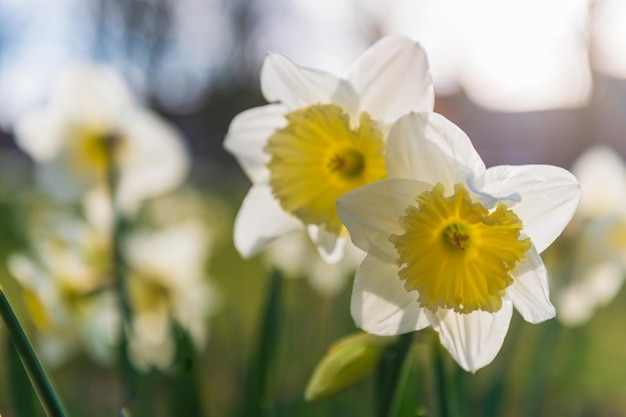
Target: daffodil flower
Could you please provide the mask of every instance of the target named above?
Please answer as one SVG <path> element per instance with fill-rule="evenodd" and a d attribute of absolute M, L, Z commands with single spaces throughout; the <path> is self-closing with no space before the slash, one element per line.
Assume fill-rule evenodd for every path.
<path fill-rule="evenodd" d="M 442 116 L 434 113 L 412 113 L 399 119 L 390 132 L 386 156 L 388 178 L 355 190 L 341 197 L 337 204 L 339 216 L 347 227 L 354 243 L 368 254 L 357 271 L 351 302 L 351 313 L 357 325 L 368 332 L 380 335 L 393 335 L 419 330 L 429 326 L 438 332 L 441 342 L 463 369 L 474 372 L 492 361 L 501 347 L 515 307 L 526 321 L 536 323 L 555 317 L 555 309 L 549 299 L 548 277 L 540 253 L 559 235 L 571 218 L 578 202 L 579 186 L 574 176 L 562 168 L 545 165 L 498 166 L 487 169 L 464 132 Z"/>
<path fill-rule="evenodd" d="M 583 152 L 570 168 L 582 185 L 580 203 L 572 221 L 566 230 L 563 238 L 547 252 L 546 263 L 551 274 L 555 303 L 558 309 L 557 319 L 566 326 L 584 325 L 598 308 L 611 302 L 622 287 L 626 271 L 626 194 L 615 190 L 626 190 L 626 165 L 622 157 L 606 145 L 597 145 Z"/>
<path fill-rule="evenodd" d="M 247 110 L 235 117 L 229 127 L 224 146 L 236 157 L 253 184 L 243 203 L 236 219 L 234 237 L 236 247 L 244 257 L 252 256 L 278 237 L 298 229 L 306 228 L 323 257 L 329 262 L 337 262 L 341 257 L 347 234 L 336 212 L 335 202 L 340 196 L 356 188 L 386 177 L 384 154 L 386 134 L 394 121 L 410 111 L 431 111 L 434 104 L 434 94 L 427 59 L 423 50 L 418 44 L 404 37 L 397 36 L 383 39 L 375 44 L 358 59 L 344 79 L 323 71 L 299 66 L 280 54 L 271 53 L 266 57 L 261 72 L 261 88 L 265 97 L 271 104 Z"/>
<path fill-rule="evenodd" d="M 332 264 L 325 262 L 319 255 L 305 231 L 291 233 L 271 244 L 263 254 L 268 266 L 275 268 L 283 272 L 285 278 L 306 278 L 309 284 L 316 292 L 325 297 L 333 297 L 338 295 L 344 290 L 354 274 L 354 272 L 365 256 L 364 252 L 354 246 L 351 242 L 347 242 L 344 251 L 344 256 L 339 262 Z"/>
<path fill-rule="evenodd" d="M 15 129 L 17 145 L 30 155 L 36 162 L 39 183 L 53 196 L 65 200 L 77 200 L 87 193 L 106 192 L 107 175 L 112 155 L 120 178 L 116 197 L 120 208 L 126 211 L 134 211 L 142 201 L 169 191 L 180 184 L 187 175 L 189 164 L 188 156 L 182 138 L 174 129 L 152 112 L 138 105 L 133 99 L 131 92 L 118 74 L 111 69 L 94 64 L 83 63 L 69 68 L 60 77 L 46 106 L 27 113 L 18 121 Z"/>
<path fill-rule="evenodd" d="M 160 230 L 138 233 L 130 237 L 126 249 L 129 268 L 128 283 L 130 299 L 133 311 L 132 320 L 129 329 L 129 347 L 131 360 L 138 369 L 148 370 L 152 367 L 165 369 L 172 365 L 175 355 L 175 339 L 172 328 L 172 320 L 188 333 L 196 349 L 201 350 L 205 345 L 207 338 L 207 330 L 206 319 L 218 311 L 219 299 L 217 288 L 207 277 L 205 271 L 206 256 L 209 251 L 208 235 L 198 221 L 188 220 L 177 225 L 172 225 Z"/>
<path fill-rule="evenodd" d="M 106 257 L 109 249 L 107 239 L 90 225 L 73 217 L 55 215 L 52 210 L 44 214 L 44 224 L 37 223 L 37 239 L 33 241 L 32 253 L 12 253 L 7 260 L 8 270 L 23 287 L 24 302 L 37 331 L 37 346 L 47 364 L 55 367 L 65 364 L 80 351 L 84 350 L 92 359 L 102 364 L 110 364 L 114 361 L 120 324 L 117 308 L 117 298 L 111 289 L 110 266 Z"/>

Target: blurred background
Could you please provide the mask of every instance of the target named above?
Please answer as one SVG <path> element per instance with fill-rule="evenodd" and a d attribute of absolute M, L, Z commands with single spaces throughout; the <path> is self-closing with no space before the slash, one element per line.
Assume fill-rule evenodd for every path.
<path fill-rule="evenodd" d="M 231 119 L 243 110 L 266 103 L 260 92 L 259 70 L 267 51 L 284 53 L 298 63 L 342 75 L 364 50 L 382 36 L 402 33 L 420 42 L 428 53 L 437 96 L 435 108 L 467 132 L 487 165 L 545 163 L 568 167 L 585 150 L 595 144 L 606 144 L 626 157 L 626 2 L 617 0 L 273 0 L 0 0 L 0 227 L 1 260 L 25 244 L 17 219 L 26 202 L 20 197 L 26 188 L 34 188 L 33 161 L 15 145 L 13 128 L 21 116 L 47 101 L 56 78 L 68 65 L 87 60 L 106 64 L 118 70 L 140 100 L 180 131 L 192 157 L 188 185 L 200 193 L 213 233 L 211 261 L 206 268 L 221 292 L 222 308 L 211 320 L 209 342 L 194 366 L 198 372 L 203 402 L 209 416 L 233 415 L 239 406 L 246 373 L 258 336 L 270 268 L 263 256 L 243 261 L 232 245 L 232 221 L 250 184 L 232 156 L 221 147 Z M 594 416 L 626 416 L 626 295 L 621 292 L 610 306 L 602 309 L 585 328 L 561 329 L 555 336 L 555 351 L 546 362 L 549 375 L 539 385 L 541 395 L 528 390 L 515 370 L 506 374 L 505 415 L 518 416 L 530 396 L 538 396 L 541 415 Z M 307 404 L 301 396 L 312 369 L 332 341 L 354 330 L 349 314 L 349 283 L 330 295 L 315 290 L 304 280 L 285 281 L 279 352 L 273 383 L 278 415 L 371 415 L 371 409 L 359 399 L 375 388 L 367 381 L 329 403 Z M 117 415 L 120 402 L 115 393 L 115 372 L 80 358 L 50 373 L 73 415 Z M 500 369 L 526 369 L 536 359 L 534 346 L 555 329 L 522 323 L 516 315 L 511 334 L 493 365 L 473 376 L 463 375 L 469 404 L 483 404 Z M 0 415 L 13 416 L 8 377 L 0 373 Z M 12 294 L 26 324 L 29 319 L 19 301 L 19 287 L 4 269 L 1 284 Z M 166 390 L 168 381 L 164 376 L 150 380 L 148 387 Z M 4 372 L 9 352 L 3 347 L 0 371 Z"/>

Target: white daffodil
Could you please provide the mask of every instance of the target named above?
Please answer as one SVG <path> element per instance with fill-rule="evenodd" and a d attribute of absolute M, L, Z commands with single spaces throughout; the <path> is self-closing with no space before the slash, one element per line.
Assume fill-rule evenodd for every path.
<path fill-rule="evenodd" d="M 120 321 L 117 311 L 117 298 L 112 289 L 112 284 L 106 239 L 87 224 L 74 218 L 55 216 L 55 224 L 43 224 L 40 237 L 33 242 L 33 252 L 29 254 L 12 254 L 8 260 L 8 269 L 24 289 L 25 304 L 37 331 L 37 344 L 44 360 L 51 366 L 62 365 L 82 350 L 99 363 L 108 364 L 114 359 L 119 336 Z"/>
<path fill-rule="evenodd" d="M 386 177 L 384 154 L 386 136 L 389 128 L 399 117 L 411 111 L 431 111 L 434 105 L 434 94 L 426 55 L 418 44 L 405 37 L 396 36 L 382 39 L 362 54 L 344 79 L 320 70 L 299 66 L 280 54 L 268 53 L 261 71 L 261 88 L 265 97 L 271 104 L 247 110 L 235 117 L 231 123 L 224 145 L 237 159 L 253 184 L 243 203 L 236 219 L 234 237 L 236 247 L 244 257 L 252 256 L 278 237 L 296 229 L 307 228 L 313 241 L 328 262 L 335 262 L 341 259 L 347 234 L 336 212 L 335 203 L 340 196 L 358 187 Z"/>
<path fill-rule="evenodd" d="M 626 272 L 626 165 L 620 155 L 607 146 L 597 145 L 584 152 L 572 166 L 572 171 L 581 183 L 581 199 L 573 220 L 566 230 L 562 239 L 547 252 L 546 263 L 551 274 L 554 298 L 558 313 L 557 317 L 561 323 L 570 326 L 583 324 L 591 318 L 596 309 L 611 302 L 622 286 Z"/>
<path fill-rule="evenodd" d="M 350 242 L 346 244 L 343 258 L 335 264 L 330 264 L 322 260 L 305 232 L 300 231 L 291 233 L 271 244 L 264 253 L 264 257 L 269 265 L 283 272 L 287 278 L 306 278 L 313 289 L 323 296 L 330 297 L 338 295 L 345 287 L 353 275 L 356 269 L 365 256 L 364 252 L 357 248 Z"/>
<path fill-rule="evenodd" d="M 151 367 L 165 369 L 171 365 L 175 355 L 175 340 L 172 326 L 173 320 L 188 332 L 196 348 L 201 349 L 205 344 L 207 337 L 206 319 L 215 312 L 218 306 L 217 292 L 205 275 L 205 264 L 209 249 L 207 240 L 201 224 L 191 221 L 161 230 L 134 235 L 129 238 L 126 255 L 129 267 L 128 285 L 132 310 L 132 320 L 129 330 L 129 343 L 131 358 L 139 369 L 147 370 Z"/>
<path fill-rule="evenodd" d="M 474 372 L 492 361 L 501 347 L 511 319 L 513 306 L 528 322 L 537 323 L 554 317 L 555 310 L 549 299 L 548 277 L 540 253 L 559 235 L 574 213 L 579 198 L 579 186 L 574 176 L 564 169 L 546 165 L 498 166 L 487 169 L 464 132 L 442 116 L 434 113 L 413 113 L 399 119 L 390 132 L 386 155 L 388 178 L 355 190 L 339 199 L 337 204 L 339 216 L 347 227 L 354 243 L 368 254 L 356 273 L 351 304 L 351 313 L 358 326 L 373 334 L 392 335 L 415 331 L 431 325 L 438 333 L 441 342 L 463 369 Z"/>
<path fill-rule="evenodd" d="M 106 190 L 107 172 L 112 160 L 119 172 L 118 201 L 122 209 L 133 210 L 143 199 L 161 194 L 180 184 L 186 176 L 189 164 L 187 153 L 180 135 L 171 127 L 153 113 L 141 107 L 133 101 L 130 91 L 119 76 L 111 70 L 94 64 L 82 64 L 70 68 L 60 78 L 47 106 L 27 114 L 17 122 L 16 131 L 16 143 L 37 162 L 39 182 L 54 196 L 64 199 L 77 199 L 87 191 Z"/>

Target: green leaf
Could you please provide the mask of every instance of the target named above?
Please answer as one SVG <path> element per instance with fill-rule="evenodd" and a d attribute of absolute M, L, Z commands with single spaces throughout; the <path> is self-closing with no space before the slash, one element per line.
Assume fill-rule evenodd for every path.
<path fill-rule="evenodd" d="M 421 416 L 425 412 L 424 405 L 425 399 L 422 391 L 421 378 L 422 371 L 419 366 L 419 362 L 414 355 L 409 352 L 405 361 L 404 366 L 398 384 L 391 409 L 388 415 L 390 417 Z"/>
<path fill-rule="evenodd" d="M 388 417 L 393 403 L 394 396 L 406 356 L 410 349 L 413 333 L 410 333 L 399 336 L 397 343 L 389 347 L 383 355 L 377 369 L 375 383 L 376 397 L 377 401 L 376 406 L 377 411 L 376 414 L 379 417 Z"/>
<path fill-rule="evenodd" d="M 265 308 L 259 328 L 260 328 L 256 350 L 253 356 L 248 372 L 244 397 L 242 401 L 242 410 L 240 416 L 245 417 L 261 417 L 270 415 L 270 407 L 268 393 L 268 379 L 271 367 L 274 361 L 278 345 L 280 322 L 280 317 L 282 286 L 283 277 L 279 271 L 273 271 L 268 290 Z"/>
<path fill-rule="evenodd" d="M 168 374 L 170 394 L 170 415 L 180 417 L 198 417 L 206 415 L 203 409 L 199 388 L 198 390 L 199 383 L 198 376 L 197 356 L 190 336 L 188 332 L 181 328 L 175 321 L 173 325 L 176 336 L 177 344 L 177 356 L 173 371 Z"/>
<path fill-rule="evenodd" d="M 8 365 L 8 374 L 13 407 L 16 417 L 31 417 L 40 416 L 42 411 L 41 407 L 37 406 L 36 394 L 31 384 L 28 376 L 22 364 L 18 353 L 10 339 L 7 339 Z"/>
<path fill-rule="evenodd" d="M 48 417 L 65 417 L 65 413 L 56 394 L 53 389 L 42 367 L 11 306 L 2 289 L 0 289 L 0 314 L 6 326 L 11 340 L 27 372 L 32 385 Z"/>

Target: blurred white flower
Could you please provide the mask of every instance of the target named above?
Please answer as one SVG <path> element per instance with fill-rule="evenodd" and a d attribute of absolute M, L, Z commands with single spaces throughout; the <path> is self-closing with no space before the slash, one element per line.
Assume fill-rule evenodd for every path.
<path fill-rule="evenodd" d="M 572 166 L 572 172 L 576 175 L 582 186 L 580 203 L 573 220 L 566 230 L 563 236 L 547 253 L 546 262 L 551 275 L 558 320 L 565 325 L 572 326 L 583 324 L 591 318 L 596 309 L 611 302 L 622 286 L 626 272 L 626 165 L 620 155 L 605 145 L 596 145 L 583 153 Z"/>
<path fill-rule="evenodd" d="M 53 367 L 64 364 L 76 354 L 83 350 L 93 359 L 102 364 L 110 363 L 115 357 L 119 331 L 119 316 L 117 312 L 117 298 L 112 290 L 107 241 L 100 233 L 78 219 L 66 217 L 56 217 L 54 223 L 49 222 L 41 227 L 39 238 L 33 241 L 32 253 L 12 254 L 8 259 L 8 269 L 24 289 L 25 304 L 37 329 L 37 344 L 44 360 Z"/>
<path fill-rule="evenodd" d="M 579 186 L 572 174 L 561 168 L 546 165 L 498 166 L 487 169 L 464 132 L 442 116 L 435 113 L 412 113 L 399 119 L 390 132 L 386 156 L 388 178 L 355 190 L 341 197 L 337 204 L 339 215 L 346 226 L 354 243 L 368 254 L 356 273 L 351 303 L 351 313 L 358 326 L 371 334 L 394 335 L 422 329 L 430 325 L 438 334 L 441 342 L 463 369 L 474 372 L 492 362 L 503 344 L 514 306 L 527 322 L 536 323 L 555 317 L 555 310 L 549 299 L 548 277 L 540 253 L 560 234 L 573 215 L 579 196 Z"/>
<path fill-rule="evenodd" d="M 129 327 L 129 343 L 131 358 L 137 367 L 145 370 L 151 367 L 165 369 L 171 365 L 175 354 L 175 339 L 172 326 L 174 321 L 190 335 L 196 349 L 202 349 L 207 339 L 207 318 L 216 312 L 219 301 L 217 292 L 208 279 L 206 272 L 209 242 L 200 223 L 190 221 L 180 224 L 171 226 L 165 229 L 148 231 L 130 236 L 126 246 L 126 256 L 129 267 L 128 284 L 132 309 L 132 321 Z"/>
<path fill-rule="evenodd" d="M 252 256 L 276 239 L 294 230 L 306 228 L 322 256 L 331 263 L 341 259 L 347 234 L 336 213 L 335 202 L 339 196 L 357 187 L 385 177 L 384 154 L 386 134 L 392 123 L 407 112 L 433 110 L 434 94 L 426 55 L 418 44 L 405 37 L 394 36 L 383 39 L 375 44 L 358 59 L 344 79 L 320 70 L 298 66 L 286 57 L 273 53 L 266 56 L 261 73 L 261 87 L 265 97 L 271 104 L 247 110 L 235 117 L 231 123 L 224 145 L 237 159 L 253 184 L 243 202 L 235 223 L 234 239 L 236 247 L 244 257 Z"/>
<path fill-rule="evenodd" d="M 23 116 L 17 123 L 15 128 L 17 144 L 37 162 L 38 178 L 43 187 L 56 197 L 62 199 L 77 199 L 88 191 L 105 192 L 108 168 L 112 159 L 119 173 L 119 183 L 117 197 L 120 206 L 126 210 L 134 210 L 141 201 L 168 191 L 181 183 L 187 174 L 189 161 L 182 139 L 176 131 L 155 114 L 135 103 L 130 91 L 119 76 L 111 70 L 94 64 L 81 64 L 70 68 L 60 76 L 48 104 Z"/>
<path fill-rule="evenodd" d="M 340 293 L 351 279 L 356 269 L 366 254 L 351 243 L 347 242 L 343 257 L 338 263 L 332 264 L 325 262 L 319 257 L 317 251 L 307 235 L 304 231 L 298 231 L 286 235 L 269 246 L 264 253 L 264 258 L 269 265 L 283 272 L 287 278 L 306 278 L 313 289 L 324 296 L 331 297 Z"/>

